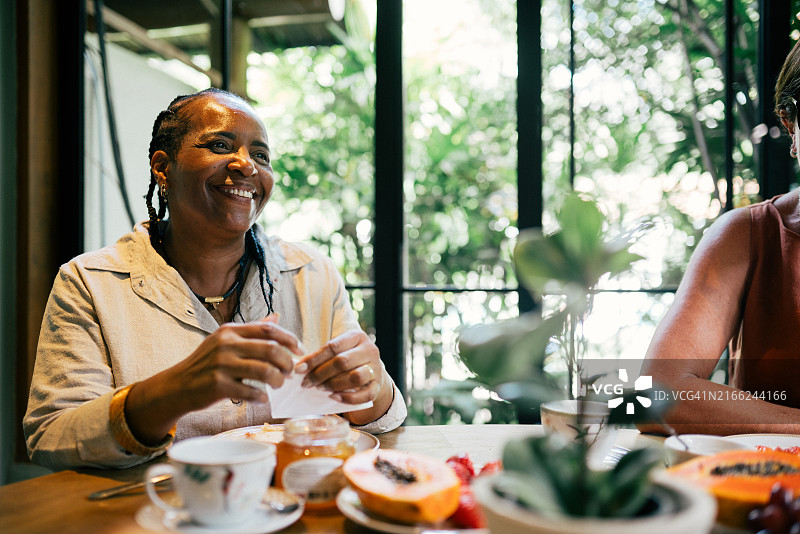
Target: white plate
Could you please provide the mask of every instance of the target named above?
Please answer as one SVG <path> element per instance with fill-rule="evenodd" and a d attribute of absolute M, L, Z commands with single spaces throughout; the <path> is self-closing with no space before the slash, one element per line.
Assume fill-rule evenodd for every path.
<path fill-rule="evenodd" d="M 268 426 L 260 425 L 237 428 L 216 435 L 219 436 L 237 437 L 242 436 L 269 442 L 276 443 L 280 442 L 283 438 L 283 424 L 271 424 Z M 379 440 L 371 434 L 355 429 L 350 429 L 350 437 L 354 444 L 357 452 L 379 448 L 380 444 Z"/>
<path fill-rule="evenodd" d="M 154 504 L 147 504 L 137 511 L 135 517 L 138 524 L 147 529 L 158 531 L 165 529 L 183 534 L 266 534 L 282 530 L 293 524 L 302 516 L 304 508 L 302 500 L 283 490 L 270 488 L 268 492 L 280 491 L 286 495 L 277 500 L 285 504 L 286 499 L 292 498 L 299 502 L 300 506 L 295 510 L 289 513 L 278 513 L 267 505 L 261 505 L 251 519 L 239 525 L 219 527 L 202 525 L 186 519 L 183 514 L 175 514 L 166 512 Z"/>
<path fill-rule="evenodd" d="M 743 434 L 726 436 L 725 439 L 744 444 L 754 448 L 760 445 L 772 448 L 778 447 L 785 448 L 800 446 L 800 435 L 792 434 Z"/>
<path fill-rule="evenodd" d="M 337 496 L 336 502 L 339 509 L 347 518 L 361 525 L 377 531 L 392 534 L 452 533 L 453 534 L 489 534 L 488 529 L 458 529 L 450 526 L 446 523 L 435 526 L 409 525 L 391 522 L 387 519 L 373 515 L 363 507 L 355 491 L 348 487 L 344 487 Z"/>

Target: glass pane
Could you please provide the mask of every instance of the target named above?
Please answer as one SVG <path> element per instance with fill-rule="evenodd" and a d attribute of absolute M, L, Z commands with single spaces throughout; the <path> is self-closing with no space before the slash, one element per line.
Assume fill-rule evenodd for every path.
<path fill-rule="evenodd" d="M 765 132 L 766 128 L 756 124 L 756 112 L 759 96 L 753 74 L 758 71 L 757 38 L 759 27 L 759 15 L 758 2 L 748 1 L 736 6 L 738 20 L 741 25 L 741 33 L 750 37 L 739 41 L 735 46 L 734 73 L 735 80 L 734 109 L 735 138 L 733 155 L 734 167 L 733 193 L 735 206 L 743 206 L 763 199 L 755 173 L 758 160 L 754 156 L 754 144 L 759 143 L 762 135 L 786 135 L 785 130 L 776 130 Z M 771 114 L 774 87 L 767 84 L 766 90 L 769 91 L 767 108 Z M 799 20 L 793 16 L 793 25 Z M 720 183 L 720 188 L 725 188 L 724 183 Z"/>
<path fill-rule="evenodd" d="M 633 289 L 676 286 L 704 229 L 722 212 L 725 195 L 724 172 L 724 97 L 723 60 L 725 19 L 723 2 L 706 2 L 704 8 L 684 17 L 661 2 L 626 2 L 599 0 L 577 0 L 574 9 L 575 167 L 574 188 L 595 194 L 613 219 L 626 227 L 643 218 L 655 224 L 637 246 L 637 251 L 648 259 L 634 265 L 634 274 L 621 281 L 603 282 L 600 287 Z M 552 210 L 569 180 L 568 100 L 570 79 L 569 64 L 569 18 L 563 2 L 548 0 L 543 8 L 545 163 L 545 225 L 552 224 Z M 749 133 L 752 128 L 757 17 L 755 1 L 735 2 L 740 28 L 737 32 L 736 61 L 738 95 L 736 148 L 737 176 L 733 187 L 738 203 L 746 202 L 745 195 L 757 195 Z"/>
<path fill-rule="evenodd" d="M 370 337 L 374 341 L 376 337 L 375 332 L 375 299 L 374 290 L 370 289 L 351 289 L 349 293 L 351 305 L 357 317 L 361 327 Z"/>
<path fill-rule="evenodd" d="M 516 236 L 516 14 L 514 1 L 449 0 L 445 1 L 405 0 L 403 36 L 404 71 L 408 125 L 406 137 L 405 218 L 408 256 L 407 275 L 409 285 L 454 285 L 460 288 L 501 288 L 515 283 L 510 266 L 510 240 Z"/>
<path fill-rule="evenodd" d="M 406 354 L 407 373 L 406 382 L 410 402 L 408 424 L 441 424 L 461 422 L 509 422 L 513 416 L 513 412 L 507 405 L 473 382 L 465 381 L 470 375 L 458 359 L 456 345 L 460 329 L 465 326 L 501 320 L 518 315 L 516 292 L 501 293 L 480 291 L 463 293 L 428 291 L 407 294 L 405 301 L 407 311 L 408 343 Z"/>
<path fill-rule="evenodd" d="M 274 153 L 276 185 L 272 198 L 261 218 L 268 231 L 290 241 L 306 241 L 315 243 L 321 252 L 332 257 L 350 285 L 372 281 L 374 197 L 374 91 L 375 87 L 374 38 L 375 1 L 348 2 L 343 21 L 345 29 L 333 33 L 335 44 L 299 47 L 264 51 L 254 50 L 248 55 L 248 92 L 265 121 Z"/>
<path fill-rule="evenodd" d="M 641 361 L 644 357 L 656 327 L 674 300 L 674 293 L 650 293 L 638 292 L 626 293 L 602 292 L 595 295 L 587 318 L 583 327 L 586 345 L 585 359 L 633 359 Z M 546 370 L 556 377 L 565 377 L 567 370 L 566 350 L 560 340 L 554 339 L 552 355 L 548 356 Z M 560 305 L 560 299 L 556 297 L 547 297 L 544 302 L 546 313 Z"/>

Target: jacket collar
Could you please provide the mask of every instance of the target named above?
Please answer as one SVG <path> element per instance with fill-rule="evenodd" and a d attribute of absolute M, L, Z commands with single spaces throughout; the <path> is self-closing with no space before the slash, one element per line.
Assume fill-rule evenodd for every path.
<path fill-rule="evenodd" d="M 143 223 L 135 225 L 134 231 L 121 237 L 114 245 L 105 248 L 90 256 L 86 263 L 86 268 L 130 275 L 131 290 L 140 297 L 150 302 L 182 322 L 210 333 L 216 330 L 219 326 L 203 305 L 199 302 L 178 272 L 161 257 L 151 245 L 149 231 Z M 272 278 L 276 293 L 283 280 L 282 273 L 298 269 L 312 261 L 311 255 L 299 246 L 268 237 L 256 226 L 256 236 L 264 249 L 268 276 Z M 266 316 L 268 310 L 260 288 L 260 274 L 257 266 L 251 262 L 244 285 L 240 307 L 245 322 L 260 320 Z M 234 321 L 242 321 L 238 314 Z M 267 283 L 264 288 L 268 291 Z"/>

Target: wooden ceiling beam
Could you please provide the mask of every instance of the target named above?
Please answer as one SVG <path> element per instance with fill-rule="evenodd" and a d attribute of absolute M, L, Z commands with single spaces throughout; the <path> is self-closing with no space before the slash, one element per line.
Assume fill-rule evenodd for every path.
<path fill-rule="evenodd" d="M 133 41 L 168 59 L 175 59 L 208 76 L 211 81 L 212 85 L 219 87 L 222 81 L 222 74 L 216 69 L 205 69 L 193 62 L 191 57 L 180 49 L 165 41 L 154 39 L 147 34 L 147 30 L 109 8 L 104 6 L 103 11 L 103 21 L 109 26 L 117 30 L 127 33 Z M 92 2 L 87 2 L 87 11 L 90 15 L 94 15 L 94 8 Z"/>

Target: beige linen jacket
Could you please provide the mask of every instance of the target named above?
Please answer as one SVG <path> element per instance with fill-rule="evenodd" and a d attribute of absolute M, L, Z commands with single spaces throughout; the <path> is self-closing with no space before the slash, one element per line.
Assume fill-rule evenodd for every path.
<path fill-rule="evenodd" d="M 150 246 L 148 230 L 141 224 L 110 247 L 78 256 L 61 267 L 53 286 L 44 315 L 27 411 L 23 424 L 29 455 L 34 462 L 55 469 L 71 467 L 129 467 L 153 458 L 133 455 L 115 441 L 109 425 L 109 404 L 115 391 L 151 376 L 185 359 L 218 325 L 177 272 Z M 310 247 L 267 237 L 258 229 L 258 237 L 264 247 L 268 271 L 275 285 L 274 306 L 280 325 L 295 333 L 309 352 L 346 331 L 359 328 L 342 281 L 333 263 Z M 177 424 L 176 441 L 190 436 L 215 434 L 229 429 L 272 422 L 269 404 L 243 402 L 238 406 L 227 400 L 182 417 Z M 236 316 L 236 322 L 260 320 L 268 314 L 260 286 L 258 268 L 249 268 L 240 300 L 242 317 Z M 407 415 L 404 400 L 395 385 L 394 400 L 389 411 L 375 422 L 357 428 L 374 433 L 386 432 L 400 425 Z"/>

